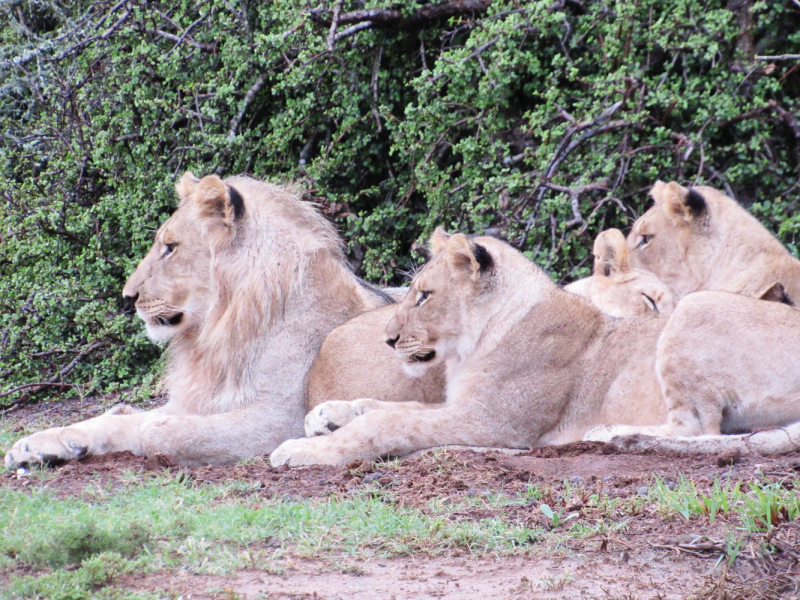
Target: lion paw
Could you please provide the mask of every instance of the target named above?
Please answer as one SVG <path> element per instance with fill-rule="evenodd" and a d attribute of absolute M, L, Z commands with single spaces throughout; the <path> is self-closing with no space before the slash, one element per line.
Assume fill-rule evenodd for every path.
<path fill-rule="evenodd" d="M 617 434 L 612 426 L 600 425 L 591 428 L 586 432 L 583 438 L 584 441 L 610 442 Z"/>
<path fill-rule="evenodd" d="M 330 452 L 318 442 L 325 442 L 327 438 L 318 438 L 304 438 L 289 440 L 284 442 L 270 454 L 270 462 L 273 467 L 285 465 L 292 466 L 315 465 L 339 465 L 343 463 L 337 459 L 336 452 Z"/>
<path fill-rule="evenodd" d="M 7 469 L 11 470 L 19 467 L 36 464 L 52 464 L 79 459 L 85 456 L 88 450 L 88 444 L 80 433 L 63 428 L 53 428 L 30 435 L 17 441 L 5 455 L 5 464 Z"/>
<path fill-rule="evenodd" d="M 342 427 L 357 417 L 369 411 L 369 399 L 364 399 L 349 401 L 341 401 L 337 400 L 324 402 L 311 410 L 305 417 L 305 432 L 307 437 L 326 435 Z"/>

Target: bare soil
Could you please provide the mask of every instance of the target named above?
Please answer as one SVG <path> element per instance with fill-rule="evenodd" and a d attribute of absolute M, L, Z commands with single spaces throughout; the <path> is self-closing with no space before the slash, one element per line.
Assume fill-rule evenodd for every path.
<path fill-rule="evenodd" d="M 800 539 L 797 523 L 788 523 L 775 537 L 787 551 L 771 555 L 772 567 L 759 560 L 740 560 L 728 571 L 718 552 L 680 549 L 680 542 L 723 538 L 724 519 L 709 525 L 707 520 L 666 519 L 655 510 L 641 510 L 620 532 L 581 539 L 567 538 L 556 553 L 534 550 L 529 557 L 477 557 L 456 552 L 444 557 L 421 555 L 377 561 L 335 557 L 320 561 L 290 560 L 283 575 L 244 571 L 226 578 L 163 572 L 124 580 L 130 590 L 165 590 L 185 598 L 228 597 L 283 599 L 440 598 L 601 598 L 628 599 L 717 598 L 721 599 L 798 598 Z M 89 497 L 97 484 L 111 489 L 124 486 L 132 471 L 141 474 L 171 472 L 191 479 L 196 486 L 234 481 L 252 482 L 261 496 L 288 500 L 343 497 L 370 486 L 389 490 L 398 505 L 424 509 L 433 497 L 447 503 L 501 492 L 514 497 L 532 484 L 548 491 L 542 501 L 559 510 L 591 519 L 593 509 L 584 503 L 594 492 L 624 499 L 647 493 L 655 476 L 672 483 L 682 475 L 691 479 L 700 490 L 710 488 L 715 478 L 749 481 L 775 481 L 792 488 L 800 471 L 800 454 L 763 458 L 701 455 L 690 457 L 655 454 L 622 454 L 604 443 L 584 442 L 557 447 L 541 447 L 519 454 L 453 449 L 425 452 L 395 464 L 357 462 L 345 467 L 272 468 L 265 458 L 234 466 L 185 469 L 174 465 L 167 456 L 150 459 L 121 452 L 55 467 L 55 477 L 38 479 L 5 472 L 0 478 L 0 490 L 43 487 L 62 497 Z M 12 427 L 53 426 L 92 416 L 106 407 L 61 403 L 56 405 L 24 407 L 4 418 Z M 473 520 L 496 517 L 538 528 L 549 524 L 534 502 L 499 509 L 484 501 L 483 506 L 452 513 L 452 520 Z"/>

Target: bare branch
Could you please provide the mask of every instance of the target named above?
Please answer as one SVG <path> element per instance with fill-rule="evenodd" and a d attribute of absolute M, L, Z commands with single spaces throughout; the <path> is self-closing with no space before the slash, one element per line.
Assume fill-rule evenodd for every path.
<path fill-rule="evenodd" d="M 796 60 L 800 60 L 800 54 L 781 54 L 783 55 L 769 56 L 755 56 L 754 59 L 758 61 L 773 61 Z"/>
<path fill-rule="evenodd" d="M 268 74 L 264 71 L 257 79 L 245 95 L 244 101 L 238 113 L 231 121 L 228 133 L 228 139 L 234 138 L 237 132 L 244 115 L 253 101 L 255 97 L 265 84 L 268 78 Z"/>
<path fill-rule="evenodd" d="M 423 6 L 409 15 L 404 17 L 401 11 L 389 9 L 370 9 L 354 11 L 340 14 L 341 2 L 337 2 L 330 19 L 322 16 L 329 11 L 317 10 L 308 11 L 311 18 L 321 24 L 330 26 L 328 48 L 332 49 L 331 35 L 335 42 L 335 29 L 342 25 L 369 23 L 369 25 L 353 31 L 349 35 L 366 28 L 375 27 L 391 27 L 395 29 L 407 29 L 423 25 L 427 22 L 459 15 L 485 11 L 491 5 L 491 0 L 455 0 L 451 2 L 436 4 L 430 4 Z"/>
<path fill-rule="evenodd" d="M 213 52 L 216 48 L 216 44 L 212 44 L 202 43 L 184 35 L 180 37 L 170 33 L 158 29 L 154 30 L 149 30 L 148 28 L 147 32 L 154 35 L 179 43 L 185 41 L 201 50 L 208 52 Z"/>
<path fill-rule="evenodd" d="M 337 33 L 334 39 L 334 42 L 337 42 L 356 33 L 365 29 L 370 29 L 373 25 L 373 21 L 365 21 L 352 26 L 341 31 Z"/>
<path fill-rule="evenodd" d="M 333 51 L 337 28 L 338 26 L 341 8 L 344 0 L 338 0 L 334 7 L 333 14 L 328 35 L 327 42 L 327 47 L 329 52 Z"/>

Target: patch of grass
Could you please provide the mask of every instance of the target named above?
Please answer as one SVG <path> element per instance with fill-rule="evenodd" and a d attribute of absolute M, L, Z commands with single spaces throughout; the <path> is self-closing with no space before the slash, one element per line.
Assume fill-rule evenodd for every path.
<path fill-rule="evenodd" d="M 704 517 L 713 524 L 719 515 L 735 517 L 740 521 L 742 530 L 748 533 L 768 531 L 778 524 L 795 520 L 800 514 L 800 498 L 795 489 L 788 489 L 779 483 L 751 483 L 744 489 L 740 482 L 732 483 L 728 481 L 723 485 L 716 479 L 708 492 L 701 491 L 692 480 L 681 477 L 672 490 L 661 480 L 656 477 L 654 491 L 658 505 L 665 514 L 678 514 L 686 520 L 696 517 Z"/>

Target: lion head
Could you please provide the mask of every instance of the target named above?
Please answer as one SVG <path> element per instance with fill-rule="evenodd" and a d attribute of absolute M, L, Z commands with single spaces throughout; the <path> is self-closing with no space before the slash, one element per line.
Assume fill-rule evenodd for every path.
<path fill-rule="evenodd" d="M 675 182 L 665 183 L 657 180 L 650 192 L 655 204 L 636 221 L 627 239 L 632 265 L 652 271 L 680 297 L 695 291 L 706 290 L 724 291 L 757 297 L 777 281 L 782 282 L 791 298 L 800 297 L 800 265 L 771 233 L 735 201 L 711 187 L 686 188 Z"/>
<path fill-rule="evenodd" d="M 667 285 L 652 273 L 643 269 L 631 268 L 629 252 L 625 238 L 618 229 L 611 229 L 598 234 L 594 244 L 594 275 L 565 286 L 565 290 L 588 299 L 603 312 L 611 316 L 640 318 L 669 315 L 674 310 L 677 298 Z"/>
<path fill-rule="evenodd" d="M 292 189 L 241 176 L 222 179 L 213 174 L 199 179 L 187 172 L 176 186 L 180 202 L 177 211 L 159 228 L 151 249 L 128 280 L 123 291 L 126 307 L 140 316 L 151 339 L 169 343 L 165 384 L 171 399 L 184 403 L 197 413 L 219 412 L 263 400 L 266 394 L 302 394 L 305 374 L 326 333 L 357 313 L 386 303 L 354 277 L 344 255 L 343 245 L 333 226 L 309 202 L 303 202 Z"/>
<path fill-rule="evenodd" d="M 153 341 L 167 341 L 180 332 L 199 328 L 209 310 L 214 286 L 212 279 L 212 257 L 226 246 L 235 235 L 237 224 L 243 218 L 244 202 L 239 192 L 214 175 L 198 180 L 191 172 L 187 172 L 176 186 L 181 201 L 178 210 L 158 229 L 152 247 L 128 280 L 123 290 L 124 303 L 129 312 L 135 311 L 145 324 L 148 335 Z"/>
<path fill-rule="evenodd" d="M 460 347 L 463 332 L 478 324 L 470 322 L 472 310 L 482 292 L 491 284 L 491 272 L 494 266 L 492 256 L 484 245 L 461 234 L 448 235 L 442 228 L 436 228 L 431 241 L 433 257 L 416 276 L 404 300 L 399 304 L 396 314 L 386 327 L 385 339 L 402 361 L 409 374 L 420 374 L 429 367 L 456 356 L 465 354 L 468 350 Z"/>

